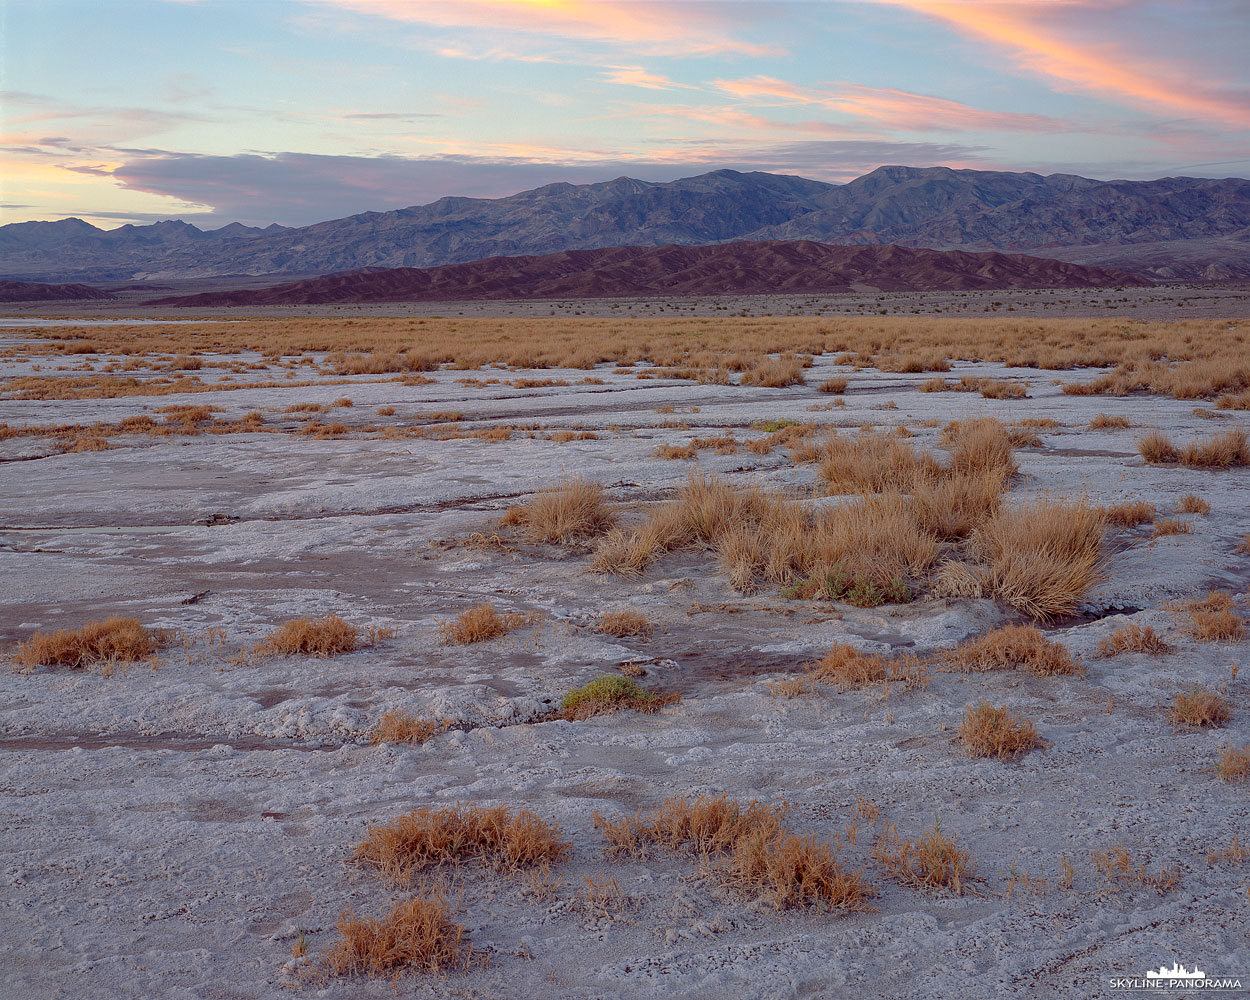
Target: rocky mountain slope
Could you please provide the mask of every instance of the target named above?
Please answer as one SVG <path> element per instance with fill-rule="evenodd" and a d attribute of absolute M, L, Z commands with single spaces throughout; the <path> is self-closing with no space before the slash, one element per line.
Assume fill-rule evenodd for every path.
<path fill-rule="evenodd" d="M 721 170 L 664 184 L 624 178 L 591 185 L 554 184 L 500 199 L 443 198 L 431 204 L 382 213 L 370 212 L 295 229 L 230 226 L 207 233 L 177 221 L 104 232 L 76 219 L 0 227 L 0 276 L 69 280 L 117 280 L 236 274 L 324 273 L 373 267 L 428 267 L 507 255 L 528 255 L 621 246 L 702 245 L 737 241 L 806 240 L 842 244 L 896 244 L 937 249 L 1026 251 L 1079 263 L 1089 262 L 1163 279 L 1215 280 L 1250 277 L 1250 180 L 1169 178 L 1151 181 L 1099 181 L 1076 176 L 885 166 L 842 186 L 789 176 Z"/>
<path fill-rule="evenodd" d="M 115 299 L 114 295 L 104 290 L 81 284 L 53 284 L 12 281 L 0 281 L 0 303 L 39 301 L 92 300 Z"/>
<path fill-rule="evenodd" d="M 216 292 L 154 300 L 150 305 L 225 306 L 619 296 L 751 294 L 880 290 L 885 291 L 1123 286 L 1147 284 L 1143 279 L 1118 272 L 1026 256 L 917 249 L 894 246 L 831 246 L 808 241 L 772 241 L 696 246 L 629 247 L 565 252 L 542 256 L 500 257 L 427 269 L 400 268 L 338 274 L 256 290 Z"/>

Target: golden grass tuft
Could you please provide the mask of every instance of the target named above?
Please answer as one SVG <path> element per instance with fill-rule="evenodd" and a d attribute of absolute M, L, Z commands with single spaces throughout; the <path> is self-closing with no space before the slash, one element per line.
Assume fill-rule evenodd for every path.
<path fill-rule="evenodd" d="M 617 611 L 602 613 L 598 623 L 598 628 L 601 633 L 619 638 L 624 638 L 629 636 L 648 637 L 654 632 L 654 626 L 646 616 L 633 609 L 625 609 Z"/>
<path fill-rule="evenodd" d="M 1161 655 L 1172 653 L 1174 648 L 1166 642 L 1149 626 L 1141 626 L 1131 622 L 1116 629 L 1100 641 L 1096 654 L 1101 657 L 1111 657 L 1126 653 L 1139 653 Z"/>
<path fill-rule="evenodd" d="M 1187 601 L 1171 606 L 1173 611 L 1189 620 L 1183 627 L 1186 633 L 1199 641 L 1240 641 L 1245 635 L 1244 621 L 1235 613 L 1232 594 L 1220 591 L 1210 591 L 1205 598 Z"/>
<path fill-rule="evenodd" d="M 283 623 L 276 631 L 254 646 L 253 654 L 260 657 L 284 655 L 310 655 L 324 658 L 352 652 L 363 645 L 360 629 L 332 613 L 320 618 L 303 617 Z"/>
<path fill-rule="evenodd" d="M 462 612 L 455 620 L 441 624 L 439 629 L 445 643 L 449 645 L 465 645 L 497 638 L 537 620 L 537 613 L 526 615 L 516 612 L 501 614 L 495 610 L 491 603 L 486 602 Z"/>
<path fill-rule="evenodd" d="M 1250 465 L 1250 438 L 1245 430 L 1240 428 L 1232 428 L 1205 440 L 1195 440 L 1178 449 L 1162 431 L 1152 431 L 1138 441 L 1138 452 L 1148 464 L 1181 464 L 1191 468 L 1224 469 L 1236 466 Z"/>
<path fill-rule="evenodd" d="M 627 710 L 650 714 L 681 699 L 677 694 L 658 694 L 648 690 L 629 677 L 616 675 L 603 675 L 567 693 L 562 700 L 559 713 L 560 717 L 572 721 L 581 721 L 598 715 L 609 714 Z"/>
<path fill-rule="evenodd" d="M 741 384 L 775 388 L 781 388 L 805 383 L 803 359 L 791 354 L 784 354 L 778 359 L 763 358 L 755 367 L 744 372 L 741 377 Z"/>
<path fill-rule="evenodd" d="M 1133 426 L 1127 417 L 1120 415 L 1111 415 L 1104 413 L 1099 413 L 1094 419 L 1090 421 L 1089 429 L 1093 430 L 1104 429 L 1120 429 L 1129 428 Z"/>
<path fill-rule="evenodd" d="M 1192 526 L 1187 522 L 1172 518 L 1165 518 L 1155 523 L 1151 537 L 1154 538 L 1192 533 Z"/>
<path fill-rule="evenodd" d="M 1168 712 L 1168 719 L 1175 726 L 1182 726 L 1194 728 L 1209 728 L 1223 726 L 1231 719 L 1232 714 L 1227 700 L 1217 693 L 1202 688 L 1178 694 Z"/>
<path fill-rule="evenodd" d="M 401 710 L 390 710 L 385 712 L 370 735 L 370 743 L 375 744 L 392 743 L 423 744 L 433 737 L 449 728 L 451 720 L 445 719 L 437 721 L 418 717 Z"/>
<path fill-rule="evenodd" d="M 754 802 L 744 805 L 723 795 L 671 798 L 649 814 L 638 813 L 612 821 L 595 812 L 593 822 L 606 838 L 610 855 L 645 858 L 654 844 L 672 850 L 684 849 L 707 860 L 714 855 L 727 856 L 714 871 L 736 892 L 771 902 L 778 909 L 810 905 L 828 909 L 866 910 L 877 891 L 865 882 L 860 871 L 845 870 L 838 862 L 836 850 L 810 836 L 799 836 L 785 828 L 786 809 Z"/>
<path fill-rule="evenodd" d="M 1184 496 L 1178 501 L 1177 508 L 1177 513 L 1187 513 L 1205 515 L 1209 514 L 1211 510 L 1211 504 L 1203 498 L 1195 494 L 1190 493 Z"/>
<path fill-rule="evenodd" d="M 833 377 L 823 381 L 818 388 L 820 392 L 829 394 L 840 395 L 844 393 L 848 387 L 849 381 L 846 377 Z"/>
<path fill-rule="evenodd" d="M 1163 895 L 1181 885 L 1182 875 L 1178 866 L 1161 865 L 1158 874 L 1152 874 L 1145 866 L 1134 860 L 1130 852 L 1120 843 L 1110 848 L 1092 851 L 1091 856 L 1097 869 L 1113 892 L 1127 888 L 1150 888 Z"/>
<path fill-rule="evenodd" d="M 975 874 L 975 861 L 969 852 L 958 847 L 957 839 L 944 833 L 939 821 L 935 820 L 934 826 L 917 841 L 899 839 L 892 823 L 888 824 L 874 846 L 873 856 L 885 869 L 887 876 L 905 886 L 916 889 L 946 891 L 958 896 L 971 889 L 967 883 L 978 880 Z"/>
<path fill-rule="evenodd" d="M 411 970 L 433 973 L 465 966 L 471 957 L 471 948 L 466 948 L 466 928 L 451 921 L 446 901 L 442 896 L 413 897 L 399 902 L 379 918 L 358 919 L 351 911 L 344 911 L 337 922 L 338 941 L 321 957 L 321 964 L 330 975 L 360 975 L 381 976 Z"/>
<path fill-rule="evenodd" d="M 910 654 L 889 658 L 876 654 L 865 654 L 847 644 L 837 644 L 812 665 L 810 676 L 824 683 L 835 684 L 844 689 L 863 687 L 868 685 L 900 682 L 909 689 L 924 689 L 930 677 L 928 668 L 920 658 Z"/>
<path fill-rule="evenodd" d="M 443 864 L 458 864 L 474 859 L 495 870 L 513 871 L 561 862 L 571 852 L 571 845 L 561 838 L 559 828 L 526 809 L 512 810 L 504 804 L 490 808 L 458 804 L 454 807 L 413 809 L 389 822 L 370 826 L 365 839 L 355 847 L 351 860 L 376 871 L 391 885 L 408 885 L 417 874 L 431 867 Z"/>
<path fill-rule="evenodd" d="M 1142 500 L 1122 502 L 1102 509 L 1108 523 L 1114 526 L 1124 528 L 1132 528 L 1155 520 L 1157 512 L 1153 504 Z"/>
<path fill-rule="evenodd" d="M 1105 559 L 1101 550 L 1106 521 L 1103 512 L 1083 501 L 1071 502 L 1040 498 L 1001 510 L 972 533 L 969 540 L 969 552 L 986 566 L 984 577 L 987 591 L 1038 621 L 1049 621 L 1074 613 L 1087 590 L 1105 577 Z"/>
<path fill-rule="evenodd" d="M 1062 644 L 1047 639 L 1036 627 L 1025 625 L 1007 625 L 965 642 L 946 652 L 944 658 L 947 669 L 959 672 L 973 673 L 1025 667 L 1037 676 L 1073 675 L 1081 673 L 1080 665 Z"/>
<path fill-rule="evenodd" d="M 961 740 L 971 756 L 977 758 L 1014 759 L 1043 745 L 1034 723 L 1015 714 L 1004 706 L 996 708 L 986 701 L 981 701 L 975 706 L 967 705 L 958 732 Z"/>
<path fill-rule="evenodd" d="M 28 673 L 40 666 L 60 666 L 78 670 L 97 664 L 107 665 L 151 659 L 169 640 L 167 633 L 146 629 L 137 619 L 119 616 L 113 616 L 102 621 L 90 622 L 76 630 L 60 630 L 52 632 L 36 632 L 30 639 L 18 644 L 12 656 L 17 672 Z"/>
<path fill-rule="evenodd" d="M 549 489 L 539 492 L 527 505 L 510 508 L 504 523 L 522 525 L 524 536 L 532 541 L 556 544 L 565 544 L 602 534 L 616 525 L 617 517 L 606 497 L 602 484 L 591 482 L 577 476 L 559 483 Z"/>
<path fill-rule="evenodd" d="M 1239 746 L 1234 744 L 1225 746 L 1220 749 L 1219 755 L 1216 766 L 1216 773 L 1220 780 L 1230 783 L 1241 783 L 1250 778 L 1250 744 Z"/>

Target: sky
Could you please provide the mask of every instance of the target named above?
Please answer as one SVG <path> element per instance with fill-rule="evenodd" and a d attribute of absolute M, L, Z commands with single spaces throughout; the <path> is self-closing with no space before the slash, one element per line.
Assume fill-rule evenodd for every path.
<path fill-rule="evenodd" d="M 1250 175 L 1250 0 L 826 0 L 822 2 L 487 0 L 0 0 L 0 223 L 77 217 L 104 228 L 176 218 L 210 229 L 231 223 L 295 225 L 428 203 L 444 196 L 500 197 L 554 182 L 590 183 L 623 175 L 661 182 L 720 168 L 785 172 L 838 184 L 885 164 L 1080 174 L 1102 179 Z"/>

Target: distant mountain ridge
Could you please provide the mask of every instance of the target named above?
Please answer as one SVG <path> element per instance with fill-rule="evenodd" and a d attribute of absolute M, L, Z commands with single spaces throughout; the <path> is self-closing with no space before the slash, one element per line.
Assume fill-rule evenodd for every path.
<path fill-rule="evenodd" d="M 428 267 L 488 258 L 623 246 L 702 245 L 744 241 L 808 240 L 842 245 L 893 244 L 924 248 L 1024 252 L 1076 262 L 1090 261 L 1157 279 L 1205 280 L 1250 277 L 1250 180 L 1176 177 L 1149 181 L 1103 181 L 1068 175 L 885 166 L 842 186 L 780 174 L 720 170 L 663 184 L 627 178 L 587 185 L 556 183 L 500 199 L 443 198 L 428 205 L 356 215 L 298 228 L 231 226 L 206 233 L 178 221 L 104 232 L 80 220 L 0 226 L 0 277 L 39 277 L 45 280 L 141 280 L 233 274 L 327 273 L 373 267 Z"/>
<path fill-rule="evenodd" d="M 325 276 L 255 290 L 215 292 L 153 300 L 147 305 L 201 307 L 498 299 L 585 298 L 612 296 L 760 294 L 825 292 L 1086 287 L 1145 285 L 1149 282 L 1128 274 L 1021 255 L 932 250 L 894 246 L 832 246 L 809 241 L 767 241 L 692 246 L 630 247 L 569 251 L 543 256 L 499 257 L 426 269 L 377 269 Z"/>

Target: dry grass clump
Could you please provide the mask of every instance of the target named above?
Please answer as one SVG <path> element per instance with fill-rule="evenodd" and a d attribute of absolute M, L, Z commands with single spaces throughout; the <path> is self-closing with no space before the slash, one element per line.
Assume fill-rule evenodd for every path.
<path fill-rule="evenodd" d="M 376 870 L 390 885 L 408 885 L 416 874 L 430 867 L 446 863 L 457 864 L 475 858 L 492 869 L 513 871 L 523 868 L 558 863 L 570 853 L 571 845 L 562 839 L 557 825 L 546 822 L 527 809 L 512 810 L 504 804 L 489 808 L 458 804 L 453 807 L 438 808 L 422 807 L 404 814 L 387 823 L 370 826 L 364 840 L 355 847 L 351 860 Z"/>
<path fill-rule="evenodd" d="M 1189 513 L 1205 515 L 1209 514 L 1211 510 L 1211 504 L 1201 497 L 1191 493 L 1182 497 L 1178 502 L 1177 509 L 1177 513 Z"/>
<path fill-rule="evenodd" d="M 332 975 L 389 975 L 410 969 L 433 973 L 466 966 L 471 956 L 471 948 L 465 950 L 466 928 L 450 920 L 446 900 L 440 896 L 412 897 L 398 903 L 379 918 L 360 919 L 348 910 L 343 913 L 336 924 L 339 938 L 321 958 L 321 965 Z"/>
<path fill-rule="evenodd" d="M 917 841 L 899 839 L 892 823 L 888 824 L 874 846 L 873 857 L 882 864 L 888 876 L 902 885 L 917 889 L 947 891 L 959 896 L 971 889 L 966 883 L 978 880 L 974 874 L 975 862 L 970 852 L 959 848 L 956 839 L 947 835 L 941 829 L 940 822 L 935 819 L 934 826 Z"/>
<path fill-rule="evenodd" d="M 370 743 L 375 744 L 392 743 L 423 744 L 433 737 L 449 728 L 451 720 L 445 719 L 438 721 L 420 718 L 401 710 L 388 710 L 383 716 L 370 735 Z"/>
<path fill-rule="evenodd" d="M 876 654 L 865 654 L 847 644 L 837 644 L 812 665 L 810 676 L 821 682 L 835 684 L 844 689 L 899 681 L 909 689 L 925 687 L 930 677 L 928 668 L 920 658 L 910 654 L 889 658 Z"/>
<path fill-rule="evenodd" d="M 1246 533 L 1238 541 L 1234 547 L 1234 552 L 1241 554 L 1250 554 L 1250 533 Z"/>
<path fill-rule="evenodd" d="M 102 621 L 90 622 L 76 630 L 59 630 L 52 632 L 37 632 L 28 640 L 18 644 L 12 656 L 17 672 L 28 673 L 40 666 L 61 666 L 73 669 L 82 669 L 95 664 L 110 665 L 123 662 L 133 662 L 152 658 L 170 639 L 166 633 L 147 629 L 136 619 L 119 616 L 113 616 Z"/>
<path fill-rule="evenodd" d="M 998 512 L 1010 472 L 1006 467 L 992 467 L 955 473 L 934 480 L 922 481 L 913 486 L 908 511 L 911 520 L 918 529 L 943 541 L 953 541 L 965 538 L 980 524 Z"/>
<path fill-rule="evenodd" d="M 1152 523 L 1157 516 L 1157 512 L 1153 504 L 1142 500 L 1124 502 L 1111 506 L 1102 509 L 1108 523 L 1116 527 L 1133 528 L 1145 523 Z"/>
<path fill-rule="evenodd" d="M 840 395 L 845 392 L 850 381 L 844 377 L 833 377 L 823 381 L 818 388 L 820 392 L 829 394 Z"/>
<path fill-rule="evenodd" d="M 1106 521 L 1103 512 L 1082 500 L 1077 502 L 1057 501 L 1041 498 L 999 511 L 969 537 L 969 553 L 986 566 L 984 577 L 987 591 L 1031 617 L 1044 622 L 1074 613 L 1086 591 L 1105 577 L 1105 560 L 1101 548 Z"/>
<path fill-rule="evenodd" d="M 1138 452 L 1148 464 L 1180 464 L 1192 468 L 1204 468 L 1208 469 L 1250 465 L 1250 438 L 1245 430 L 1240 428 L 1232 428 L 1205 440 L 1195 440 L 1179 448 L 1161 431 L 1152 431 L 1138 441 Z"/>
<path fill-rule="evenodd" d="M 777 388 L 786 387 L 805 383 L 803 359 L 791 354 L 786 354 L 776 359 L 764 358 L 753 368 L 743 373 L 740 380 L 740 384 Z"/>
<path fill-rule="evenodd" d="M 1111 657 L 1126 653 L 1140 653 L 1161 655 L 1173 652 L 1173 648 L 1156 633 L 1152 627 L 1148 626 L 1143 627 L 1131 622 L 1116 629 L 1100 641 L 1096 654 L 1101 657 Z"/>
<path fill-rule="evenodd" d="M 965 421 L 954 421 L 944 427 L 940 439 L 951 455 L 952 468 L 959 473 L 968 474 L 998 471 L 1007 476 L 1014 475 L 1016 468 L 1010 431 L 998 420 L 991 417 Z"/>
<path fill-rule="evenodd" d="M 1118 429 L 1129 428 L 1133 426 L 1126 416 L 1118 415 L 1111 415 L 1104 413 L 1100 413 L 1089 423 L 1089 428 L 1093 430 L 1104 429 Z"/>
<path fill-rule="evenodd" d="M 933 578 L 933 592 L 935 596 L 947 598 L 966 598 L 976 599 L 984 597 L 984 583 L 976 567 L 954 560 L 948 560 L 939 567 Z"/>
<path fill-rule="evenodd" d="M 536 620 L 536 614 L 526 615 L 516 612 L 501 614 L 496 611 L 491 603 L 487 602 L 462 612 L 454 621 L 443 623 L 439 629 L 445 643 L 449 645 L 462 645 L 485 641 L 499 637 Z"/>
<path fill-rule="evenodd" d="M 698 449 L 691 445 L 677 445 L 665 444 L 657 446 L 653 453 L 655 457 L 667 460 L 688 460 L 696 457 Z"/>
<path fill-rule="evenodd" d="M 968 673 L 1025 667 L 1037 676 L 1071 675 L 1080 673 L 1080 665 L 1061 644 L 1047 639 L 1035 626 L 1007 625 L 965 642 L 946 652 L 944 659 L 948 669 Z"/>
<path fill-rule="evenodd" d="M 577 475 L 538 493 L 528 504 L 510 508 L 502 523 L 522 526 L 525 537 L 536 542 L 563 544 L 599 535 L 615 526 L 617 517 L 606 497 L 602 484 L 588 481 Z"/>
<path fill-rule="evenodd" d="M 1110 890 L 1116 891 L 1128 888 L 1150 888 L 1163 895 L 1179 886 L 1183 877 L 1178 866 L 1161 865 L 1158 874 L 1152 874 L 1141 864 L 1133 859 L 1129 851 L 1120 843 L 1108 849 L 1091 851 L 1091 855 L 1097 869 L 1103 876 Z"/>
<path fill-rule="evenodd" d="M 654 626 L 646 616 L 634 609 L 624 609 L 619 611 L 602 613 L 598 624 L 599 632 L 619 638 L 633 636 L 648 637 L 654 632 Z"/>
<path fill-rule="evenodd" d="M 1004 706 L 996 708 L 985 700 L 974 706 L 966 706 L 963 719 L 958 731 L 961 740 L 971 756 L 977 758 L 1014 759 L 1043 745 L 1034 723 L 1015 714 Z"/>
<path fill-rule="evenodd" d="M 681 699 L 675 694 L 662 695 L 649 691 L 630 678 L 617 675 L 603 675 L 567 693 L 562 700 L 559 715 L 570 721 L 581 721 L 595 716 L 629 710 L 650 714 Z"/>
<path fill-rule="evenodd" d="M 932 457 L 918 454 L 911 445 L 895 436 L 879 432 L 865 432 L 852 439 L 833 432 L 814 451 L 819 464 L 818 473 L 831 494 L 862 494 L 910 491 L 914 484 L 925 478 L 937 478 L 941 467 Z"/>
<path fill-rule="evenodd" d="M 1168 719 L 1175 726 L 1184 726 L 1196 728 L 1207 728 L 1223 726 L 1230 720 L 1232 714 L 1227 700 L 1220 695 L 1204 688 L 1194 690 L 1177 695 L 1171 708 L 1168 713 Z"/>
<path fill-rule="evenodd" d="M 1243 783 L 1250 775 L 1250 743 L 1242 746 L 1230 745 L 1221 748 L 1216 766 L 1217 776 L 1222 780 L 1229 783 Z"/>
<path fill-rule="evenodd" d="M 332 613 L 321 618 L 304 617 L 283 623 L 278 629 L 255 646 L 252 654 L 259 656 L 296 655 L 301 654 L 322 657 L 329 657 L 355 651 L 362 645 L 360 630 L 337 615 Z"/>
<path fill-rule="evenodd" d="M 850 910 L 867 910 L 876 891 L 864 882 L 861 871 L 850 871 L 839 866 L 836 850 L 812 837 L 795 835 L 784 827 L 785 809 L 753 802 L 745 806 L 722 795 L 667 799 L 659 808 L 644 816 L 641 812 L 610 821 L 596 811 L 592 820 L 608 841 L 610 854 L 644 858 L 654 844 L 673 850 L 684 849 L 707 860 L 714 855 L 726 856 L 715 870 L 728 885 L 745 895 L 766 899 L 779 909 L 809 905 Z"/>
<path fill-rule="evenodd" d="M 1244 622 L 1234 610 L 1233 596 L 1227 592 L 1210 591 L 1206 598 L 1187 601 L 1173 606 L 1173 610 L 1189 619 L 1183 630 L 1199 641 L 1238 641 L 1245 636 Z"/>
<path fill-rule="evenodd" d="M 1222 410 L 1250 410 L 1250 387 L 1237 394 L 1226 394 L 1217 398 L 1216 403 L 1216 408 Z"/>
<path fill-rule="evenodd" d="M 1191 534 L 1193 530 L 1191 525 L 1187 522 L 1177 519 L 1165 518 L 1155 524 L 1151 537 L 1153 538 L 1176 535 Z"/>
<path fill-rule="evenodd" d="M 857 578 L 883 595 L 895 583 L 927 569 L 937 554 L 937 541 L 914 526 L 908 516 L 905 498 L 895 495 L 866 497 L 833 509 L 812 510 L 780 493 L 754 488 L 737 488 L 722 479 L 692 475 L 673 500 L 656 508 L 645 522 L 631 531 L 611 531 L 600 545 L 590 568 L 596 572 L 637 575 L 667 551 L 698 548 L 714 551 L 734 587 L 747 592 L 761 581 L 782 585 L 829 574 L 844 574 L 848 581 Z"/>

